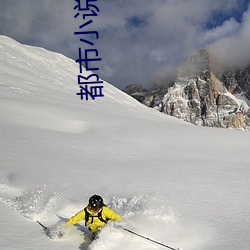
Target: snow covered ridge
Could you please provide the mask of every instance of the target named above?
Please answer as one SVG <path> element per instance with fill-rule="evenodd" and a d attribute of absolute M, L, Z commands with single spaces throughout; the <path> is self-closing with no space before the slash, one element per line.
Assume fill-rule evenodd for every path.
<path fill-rule="evenodd" d="M 30 46 L 21 44 L 11 38 L 4 36 L 0 36 L 0 70 L 1 76 L 0 83 L 2 88 L 12 90 L 13 92 L 33 96 L 37 93 L 40 95 L 49 93 L 55 86 L 58 93 L 66 93 L 73 90 L 76 100 L 81 98 L 75 94 L 80 91 L 79 90 L 77 79 L 77 75 L 79 74 L 79 65 L 73 60 L 68 58 L 61 54 L 49 51 L 39 47 Z M 105 87 L 105 101 L 114 102 L 118 102 L 130 106 L 140 106 L 130 98 L 129 98 L 121 91 L 104 81 Z M 92 74 L 92 71 L 87 71 L 83 68 L 82 76 L 86 77 Z M 55 100 L 57 98 L 54 94 Z"/>
<path fill-rule="evenodd" d="M 12 119 L 16 120 L 19 116 L 18 122 L 26 125 L 73 133 L 81 133 L 89 129 L 89 124 L 83 119 L 71 119 L 74 113 L 67 108 L 67 104 L 71 104 L 73 96 L 78 105 L 82 104 L 87 108 L 93 104 L 93 101 L 85 101 L 77 102 L 81 99 L 76 93 L 80 91 L 77 85 L 78 66 L 75 61 L 57 53 L 48 51 L 42 48 L 31 46 L 23 45 L 8 37 L 4 36 L 0 36 L 0 84 L 2 101 L 1 106 L 3 110 L 8 107 L 9 112 L 2 117 L 2 119 Z M 104 91 L 105 97 L 98 101 L 98 103 L 107 103 L 125 106 L 129 108 L 138 107 L 145 110 L 143 106 L 137 103 L 133 98 L 129 97 L 121 91 L 104 81 Z M 65 104 L 65 110 L 62 114 L 56 106 L 49 106 L 49 102 L 58 101 L 58 97 L 63 99 Z M 82 75 L 86 77 L 93 72 L 83 70 Z M 22 106 L 22 115 L 17 109 Z M 23 99 L 20 104 L 19 97 Z M 34 100 L 39 100 L 38 105 Z M 33 102 L 34 107 L 29 104 Z"/>
<path fill-rule="evenodd" d="M 147 106 L 152 107 L 164 113 L 181 119 L 194 124 L 203 126 L 229 128 L 242 129 L 248 130 L 250 126 L 250 110 L 248 104 L 250 101 L 248 100 L 250 91 L 250 68 L 236 72 L 215 74 L 210 65 L 210 58 L 208 50 L 202 50 L 190 57 L 179 67 L 176 79 L 170 87 L 166 86 L 156 87 L 148 91 L 130 91 L 133 86 L 127 87 L 125 91 Z"/>

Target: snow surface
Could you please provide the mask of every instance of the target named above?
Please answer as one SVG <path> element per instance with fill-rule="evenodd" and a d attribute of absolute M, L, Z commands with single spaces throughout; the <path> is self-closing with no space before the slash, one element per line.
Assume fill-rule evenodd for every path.
<path fill-rule="evenodd" d="M 76 94 L 79 89 L 77 85 L 78 66 L 74 61 L 58 54 L 39 48 L 22 45 L 7 37 L 0 35 L 0 204 L 1 220 L 0 249 L 45 249 L 134 250 L 141 249 L 146 250 L 163 249 L 163 247 L 131 234 L 121 229 L 114 228 L 112 224 L 103 229 L 98 239 L 92 244 L 85 235 L 84 223 L 66 230 L 65 236 L 61 239 L 50 239 L 36 222 L 37 219 L 53 229 L 58 224 L 64 223 L 57 215 L 67 218 L 75 214 L 87 204 L 89 196 L 96 193 L 102 195 L 107 205 L 121 215 L 123 219 L 122 226 L 174 248 L 180 247 L 184 250 L 250 250 L 250 181 L 249 150 L 250 136 L 249 132 L 193 126 L 144 106 L 108 83 L 104 83 L 104 96 L 92 101 L 81 100 Z M 89 75 L 90 71 L 83 74 Z"/>

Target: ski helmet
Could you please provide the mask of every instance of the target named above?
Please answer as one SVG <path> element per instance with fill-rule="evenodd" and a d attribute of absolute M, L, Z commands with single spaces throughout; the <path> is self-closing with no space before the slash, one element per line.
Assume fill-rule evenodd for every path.
<path fill-rule="evenodd" d="M 91 209 L 96 210 L 97 210 L 103 207 L 104 204 L 103 201 L 102 197 L 98 195 L 94 195 L 90 197 L 89 201 L 89 205 Z"/>

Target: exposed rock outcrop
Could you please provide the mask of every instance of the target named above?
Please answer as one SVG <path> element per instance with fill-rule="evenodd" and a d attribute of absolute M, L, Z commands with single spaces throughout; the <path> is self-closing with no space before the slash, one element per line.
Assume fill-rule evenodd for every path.
<path fill-rule="evenodd" d="M 141 91 L 138 100 L 146 105 L 169 115 L 179 118 L 197 125 L 216 127 L 243 129 L 248 129 L 250 126 L 250 111 L 246 102 L 235 97 L 233 94 L 240 93 L 246 97 L 250 97 L 249 84 L 249 75 L 250 67 L 246 70 L 241 70 L 215 75 L 211 68 L 210 63 L 209 54 L 207 50 L 203 49 L 196 54 L 190 57 L 178 68 L 176 80 L 170 87 L 165 86 L 155 87 L 148 91 Z M 135 97 L 135 92 L 130 94 Z M 139 92 L 137 90 L 137 98 Z"/>

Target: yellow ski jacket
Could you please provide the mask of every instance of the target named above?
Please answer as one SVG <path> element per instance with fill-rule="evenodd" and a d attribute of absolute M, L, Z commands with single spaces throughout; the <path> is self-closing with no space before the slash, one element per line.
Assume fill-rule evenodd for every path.
<path fill-rule="evenodd" d="M 109 220 L 121 222 L 121 217 L 112 210 L 109 208 L 105 206 L 103 206 L 99 211 L 95 212 L 91 211 L 88 207 L 85 208 L 89 214 L 89 216 L 88 221 L 85 221 L 86 224 L 92 233 L 95 233 L 107 223 L 103 222 Z M 85 220 L 85 210 L 83 209 L 73 216 L 67 221 L 67 224 L 69 224 L 73 225 L 82 220 Z M 101 210 L 101 217 L 103 220 L 105 221 L 103 221 L 98 218 L 98 216 L 100 213 Z"/>

